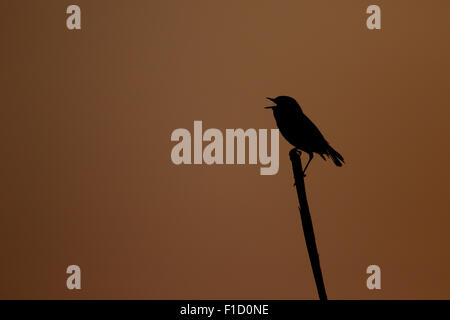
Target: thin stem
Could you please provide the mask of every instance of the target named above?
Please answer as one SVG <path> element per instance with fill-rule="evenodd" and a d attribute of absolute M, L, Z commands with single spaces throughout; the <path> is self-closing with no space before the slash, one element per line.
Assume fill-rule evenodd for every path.
<path fill-rule="evenodd" d="M 327 301 L 327 296 L 320 265 L 319 256 L 316 244 L 312 221 L 307 200 L 301 160 L 301 152 L 294 148 L 289 153 L 292 164 L 296 188 L 300 207 L 299 207 L 303 230 L 306 244 L 312 268 L 318 293 L 320 300 Z"/>

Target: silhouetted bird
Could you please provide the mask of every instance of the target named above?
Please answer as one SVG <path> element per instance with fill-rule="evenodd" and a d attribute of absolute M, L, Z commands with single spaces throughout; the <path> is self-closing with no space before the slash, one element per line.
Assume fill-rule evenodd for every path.
<path fill-rule="evenodd" d="M 280 96 L 276 98 L 266 98 L 268 99 L 277 105 L 275 106 L 264 107 L 267 109 L 272 109 L 278 127 L 281 133 L 286 140 L 295 147 L 309 154 L 309 160 L 303 171 L 305 173 L 307 168 L 313 157 L 314 152 L 320 155 L 325 160 L 324 154 L 332 159 L 335 165 L 340 167 L 344 161 L 343 157 L 329 145 L 319 130 L 309 118 L 304 114 L 296 100 L 294 98 L 287 96 Z"/>

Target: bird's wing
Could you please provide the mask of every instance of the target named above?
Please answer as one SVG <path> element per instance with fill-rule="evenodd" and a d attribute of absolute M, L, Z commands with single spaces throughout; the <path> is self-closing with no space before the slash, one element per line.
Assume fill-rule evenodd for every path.
<path fill-rule="evenodd" d="M 303 122 L 302 123 L 305 127 L 305 131 L 307 131 L 309 136 L 316 141 L 318 141 L 322 140 L 326 142 L 325 138 L 315 124 L 305 115 L 304 116 L 305 118 Z"/>
<path fill-rule="evenodd" d="M 320 131 L 314 123 L 304 114 L 305 119 L 302 122 L 303 127 L 302 131 L 308 138 L 306 144 L 308 145 L 307 148 L 319 154 L 327 153 L 328 143 Z"/>

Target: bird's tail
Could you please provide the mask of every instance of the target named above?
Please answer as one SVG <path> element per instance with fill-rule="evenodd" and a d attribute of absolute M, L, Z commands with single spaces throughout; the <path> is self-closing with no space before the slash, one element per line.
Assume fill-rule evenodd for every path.
<path fill-rule="evenodd" d="M 334 149 L 330 146 L 328 146 L 327 154 L 332 160 L 336 166 L 341 167 L 344 162 L 344 160 L 341 154 L 340 154 Z"/>

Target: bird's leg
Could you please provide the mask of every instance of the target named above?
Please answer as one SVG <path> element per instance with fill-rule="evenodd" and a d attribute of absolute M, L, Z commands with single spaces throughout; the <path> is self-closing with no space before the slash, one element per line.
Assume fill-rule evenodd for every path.
<path fill-rule="evenodd" d="M 306 165 L 304 171 L 303 169 L 303 174 L 305 178 L 306 176 L 306 174 L 305 173 L 310 163 L 313 158 L 313 154 L 312 152 L 307 154 L 309 154 L 309 159 Z"/>

